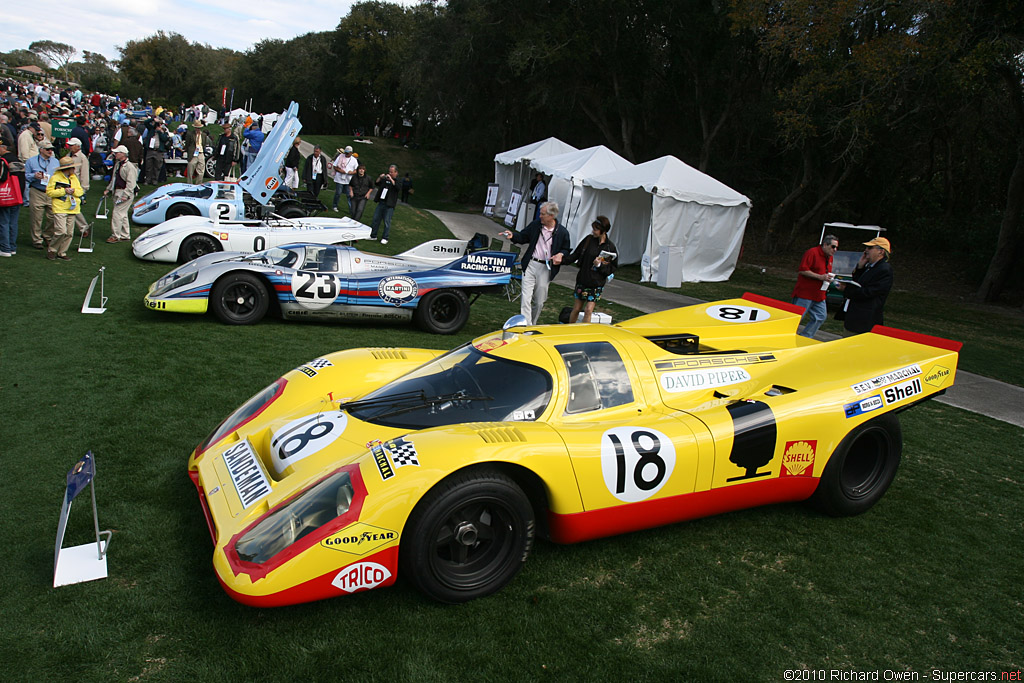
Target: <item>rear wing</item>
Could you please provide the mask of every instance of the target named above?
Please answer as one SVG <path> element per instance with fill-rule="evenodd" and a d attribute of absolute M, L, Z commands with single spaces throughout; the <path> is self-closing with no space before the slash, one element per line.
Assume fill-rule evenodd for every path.
<path fill-rule="evenodd" d="M 804 309 L 792 304 L 747 292 L 742 298 L 698 304 L 641 316 L 619 323 L 615 325 L 658 342 L 670 342 L 673 337 L 686 338 L 688 344 L 721 349 L 741 347 L 749 349 L 794 347 L 797 343 L 796 332 Z"/>

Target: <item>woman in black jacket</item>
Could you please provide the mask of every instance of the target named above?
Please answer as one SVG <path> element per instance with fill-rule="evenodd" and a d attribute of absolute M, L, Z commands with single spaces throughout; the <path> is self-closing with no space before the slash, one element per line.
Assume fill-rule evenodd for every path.
<path fill-rule="evenodd" d="M 592 234 L 585 237 L 578 245 L 564 263 L 579 263 L 574 293 L 574 304 L 568 323 L 576 322 L 581 309 L 584 313 L 582 322 L 589 323 L 595 306 L 609 277 L 617 267 L 617 249 L 607 236 L 611 228 L 610 221 L 604 216 L 599 216 L 592 222 Z"/>

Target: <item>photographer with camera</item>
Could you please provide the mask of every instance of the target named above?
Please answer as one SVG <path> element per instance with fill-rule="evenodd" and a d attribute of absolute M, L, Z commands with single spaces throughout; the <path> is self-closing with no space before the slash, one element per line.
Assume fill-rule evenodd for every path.
<path fill-rule="evenodd" d="M 146 151 L 145 158 L 145 184 L 152 185 L 158 184 L 163 167 L 165 154 L 170 148 L 170 136 L 164 122 L 161 118 L 157 117 L 146 122 L 147 135 L 143 145 Z"/>

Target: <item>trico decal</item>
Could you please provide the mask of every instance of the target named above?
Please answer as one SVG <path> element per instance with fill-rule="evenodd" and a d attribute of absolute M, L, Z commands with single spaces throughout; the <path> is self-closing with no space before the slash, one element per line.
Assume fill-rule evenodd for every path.
<path fill-rule="evenodd" d="M 332 582 L 333 586 L 347 593 L 352 593 L 358 590 L 367 590 L 375 588 L 391 578 L 392 574 L 386 567 L 374 562 L 359 562 L 341 570 Z"/>
<path fill-rule="evenodd" d="M 271 456 L 275 470 L 279 474 L 288 467 L 305 458 L 320 451 L 335 441 L 346 429 L 348 417 L 346 413 L 333 410 L 297 418 L 274 432 L 270 443 L 271 449 Z"/>
<path fill-rule="evenodd" d="M 663 433 L 653 429 L 636 427 L 615 427 L 605 432 L 601 438 L 601 460 L 603 479 L 610 493 L 618 499 L 627 502 L 636 502 L 644 500 L 656 494 L 671 476 L 676 462 L 676 452 L 672 440 Z"/>
<path fill-rule="evenodd" d="M 659 361 L 655 363 L 656 370 L 661 371 L 689 368 L 706 368 L 755 364 L 776 361 L 774 354 L 742 354 L 740 355 L 720 356 L 704 358 L 694 358 L 664 361 Z"/>
<path fill-rule="evenodd" d="M 862 394 L 921 374 L 921 368 L 916 364 L 905 367 L 850 386 L 857 395 Z"/>
<path fill-rule="evenodd" d="M 881 395 L 876 395 L 844 405 L 844 411 L 846 418 L 851 418 L 881 408 L 884 404 Z"/>
<path fill-rule="evenodd" d="M 512 414 L 512 421 L 531 421 L 536 419 L 535 412 L 534 410 L 515 410 Z"/>
<path fill-rule="evenodd" d="M 744 368 L 725 368 L 718 370 L 702 370 L 667 372 L 660 376 L 661 387 L 667 391 L 676 392 L 698 390 L 726 386 L 750 380 L 750 375 Z"/>
<path fill-rule="evenodd" d="M 397 306 L 410 301 L 416 297 L 418 292 L 418 287 L 416 282 L 411 278 L 404 276 L 393 276 L 382 279 L 378 286 L 378 294 L 382 300 Z"/>
<path fill-rule="evenodd" d="M 771 318 L 770 312 L 766 310 L 747 306 L 725 305 L 714 305 L 707 308 L 706 313 L 714 319 L 727 322 L 744 323 L 763 321 Z"/>
<path fill-rule="evenodd" d="M 464 271 L 481 272 L 507 274 L 511 272 L 511 268 L 512 256 L 501 256 L 470 254 L 467 258 L 465 262 L 459 264 L 458 269 Z"/>
<path fill-rule="evenodd" d="M 328 367 L 333 367 L 333 363 L 324 358 L 317 358 L 297 368 L 298 371 L 302 372 L 311 378 L 316 376 L 318 370 Z"/>
<path fill-rule="evenodd" d="M 887 406 L 907 398 L 921 394 L 923 390 L 920 378 L 916 378 L 912 380 L 886 388 L 883 393 L 885 400 Z"/>
<path fill-rule="evenodd" d="M 323 547 L 356 555 L 364 555 L 398 539 L 399 535 L 397 532 L 358 522 L 321 541 Z"/>
<path fill-rule="evenodd" d="M 272 488 L 259 465 L 255 454 L 246 439 L 234 445 L 223 454 L 224 461 L 243 507 L 247 508 L 270 493 Z"/>
<path fill-rule="evenodd" d="M 790 441 L 786 443 L 782 459 L 782 468 L 780 476 L 813 476 L 817 440 L 804 440 L 802 441 Z"/>
<path fill-rule="evenodd" d="M 943 386 L 950 376 L 951 372 L 948 368 L 938 365 L 934 366 L 925 373 L 923 378 L 926 383 L 932 386 L 939 387 Z"/>

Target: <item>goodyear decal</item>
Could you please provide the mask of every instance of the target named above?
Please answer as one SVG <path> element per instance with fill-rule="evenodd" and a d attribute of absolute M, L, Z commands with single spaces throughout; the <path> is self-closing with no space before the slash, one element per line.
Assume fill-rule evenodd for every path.
<path fill-rule="evenodd" d="M 661 371 L 685 369 L 708 368 L 754 364 L 776 361 L 774 354 L 743 354 L 738 355 L 706 357 L 699 357 L 655 362 L 656 370 Z"/>
<path fill-rule="evenodd" d="M 920 394 L 923 392 L 922 384 L 920 377 L 915 379 L 886 388 L 883 393 L 885 400 L 886 406 Z"/>
<path fill-rule="evenodd" d="M 951 375 L 951 371 L 946 367 L 939 365 L 935 365 L 926 372 L 924 374 L 923 380 L 931 386 L 938 387 L 942 387 L 947 381 Z"/>
<path fill-rule="evenodd" d="M 813 476 L 817 440 L 803 440 L 801 441 L 790 441 L 786 443 L 783 453 L 781 476 Z"/>
<path fill-rule="evenodd" d="M 399 536 L 398 532 L 369 525 L 361 522 L 357 522 L 320 542 L 323 547 L 355 555 L 364 555 L 379 548 L 384 545 L 398 540 Z"/>
<path fill-rule="evenodd" d="M 919 365 L 915 364 L 857 383 L 851 386 L 854 392 L 859 395 L 873 390 L 879 388 L 917 376 L 922 374 Z"/>
<path fill-rule="evenodd" d="M 884 405 L 881 395 L 876 395 L 844 405 L 844 411 L 846 418 L 850 418 L 870 412 L 880 408 Z"/>

